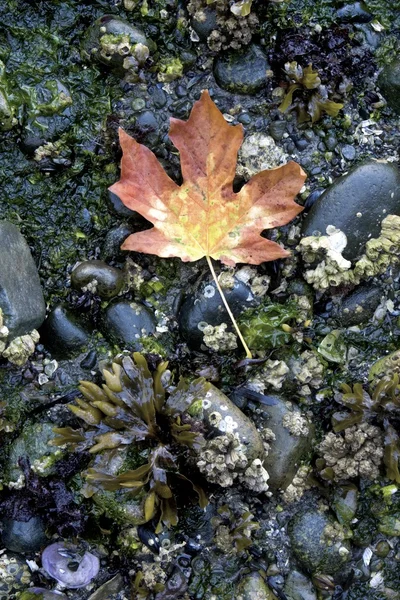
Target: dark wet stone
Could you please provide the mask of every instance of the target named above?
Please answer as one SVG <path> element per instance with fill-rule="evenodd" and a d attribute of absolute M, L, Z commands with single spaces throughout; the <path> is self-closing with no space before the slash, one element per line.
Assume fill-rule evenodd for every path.
<path fill-rule="evenodd" d="M 251 116 L 247 113 L 243 113 L 238 117 L 238 121 L 244 125 L 249 125 L 251 122 Z"/>
<path fill-rule="evenodd" d="M 326 229 L 330 224 L 341 230 L 346 234 L 348 243 L 342 254 L 347 260 L 353 260 L 361 255 L 368 240 L 379 236 L 381 228 L 381 222 L 387 215 L 392 214 L 400 215 L 400 172 L 394 164 L 369 160 L 353 168 L 344 176 L 336 180 L 321 196 L 313 206 L 304 221 L 302 232 L 304 236 L 320 234 L 326 235 Z"/>
<path fill-rule="evenodd" d="M 388 105 L 398 114 L 400 114 L 400 59 L 397 59 L 390 64 L 385 66 L 378 79 L 378 84 L 383 95 L 387 101 Z"/>
<path fill-rule="evenodd" d="M 270 476 L 268 483 L 272 490 L 285 489 L 292 481 L 300 465 L 301 458 L 310 450 L 314 432 L 314 428 L 312 424 L 308 424 L 309 433 L 305 435 L 296 435 L 290 431 L 288 427 L 285 423 L 284 418 L 292 414 L 301 412 L 295 405 L 277 396 L 268 396 L 273 400 L 274 404 L 264 406 L 264 410 L 268 417 L 265 423 L 266 427 L 272 430 L 276 439 L 272 442 L 264 463 L 264 465 Z"/>
<path fill-rule="evenodd" d="M 217 15 L 216 10 L 211 7 L 204 7 L 202 12 L 205 18 L 199 19 L 192 17 L 191 21 L 191 25 L 193 29 L 197 34 L 200 41 L 205 42 L 213 30 L 217 28 Z"/>
<path fill-rule="evenodd" d="M 270 589 L 262 576 L 258 573 L 254 572 L 242 578 L 236 590 L 236 600 L 274 600 L 277 598 Z"/>
<path fill-rule="evenodd" d="M 356 2 L 347 4 L 337 10 L 337 16 L 339 20 L 343 22 L 362 23 L 368 23 L 373 19 L 373 15 L 369 12 L 366 6 L 363 2 Z"/>
<path fill-rule="evenodd" d="M 308 212 L 322 194 L 324 190 L 318 189 L 317 189 L 310 193 L 305 202 L 304 209 L 307 213 Z"/>
<path fill-rule="evenodd" d="M 230 328 L 230 319 L 214 282 L 207 281 L 202 283 L 196 293 L 187 297 L 180 310 L 179 317 L 179 324 L 181 334 L 191 348 L 199 350 L 203 346 L 203 331 L 206 324 L 215 326 L 226 322 Z M 233 289 L 224 289 L 225 296 L 235 317 L 239 315 L 243 310 L 256 306 L 257 302 L 248 286 L 235 278 L 235 283 Z"/>
<path fill-rule="evenodd" d="M 289 523 L 288 532 L 291 543 L 291 548 L 302 567 L 309 573 L 314 574 L 318 572 L 331 576 L 341 569 L 350 557 L 348 541 L 341 539 L 344 535 L 340 525 L 329 514 L 313 509 L 296 515 Z"/>
<path fill-rule="evenodd" d="M 3 313 L 4 324 L 9 330 L 9 338 L 28 333 L 41 325 L 45 317 L 45 303 L 38 273 L 28 245 L 16 226 L 6 221 L 0 221 L 0 308 Z"/>
<path fill-rule="evenodd" d="M 40 332 L 42 340 L 46 347 L 55 355 L 65 358 L 84 348 L 88 342 L 88 332 L 77 316 L 62 305 L 57 305 L 51 311 L 42 327 Z"/>
<path fill-rule="evenodd" d="M 135 349 L 140 349 L 139 339 L 148 336 L 154 332 L 156 323 L 154 317 L 148 308 L 134 301 L 123 300 L 109 304 L 103 313 L 100 326 L 103 333 L 112 343 L 119 344 L 125 344 L 129 347 Z"/>
<path fill-rule="evenodd" d="M 356 155 L 356 150 L 354 146 L 348 145 L 344 145 L 341 150 L 342 156 L 347 160 L 351 161 L 355 159 Z"/>
<path fill-rule="evenodd" d="M 314 588 L 310 580 L 304 575 L 298 571 L 290 571 L 287 576 L 284 588 L 284 592 L 290 600 L 317 600 L 317 596 Z"/>
<path fill-rule="evenodd" d="M 24 522 L 13 519 L 3 519 L 2 543 L 8 550 L 22 554 L 27 553 L 33 554 L 41 549 L 47 542 L 47 537 L 45 533 L 45 526 L 41 517 L 33 517 L 28 521 Z"/>
<path fill-rule="evenodd" d="M 121 594 L 125 589 L 125 584 L 122 575 L 118 573 L 118 574 L 99 587 L 94 593 L 89 596 L 88 600 L 112 600 L 116 600 L 121 597 Z M 126 596 L 128 594 L 122 594 Z"/>
<path fill-rule="evenodd" d="M 130 210 L 127 206 L 123 204 L 119 197 L 114 193 L 109 190 L 108 193 L 108 201 L 111 209 L 114 213 L 120 217 L 125 218 L 129 218 L 138 214 L 134 211 Z"/>
<path fill-rule="evenodd" d="M 93 285 L 93 292 L 102 298 L 109 299 L 115 296 L 120 292 L 124 282 L 124 276 L 121 270 L 113 267 L 100 260 L 91 260 L 80 263 L 71 273 L 71 283 L 73 288 L 81 291 L 89 285 Z"/>
<path fill-rule="evenodd" d="M 109 260 L 118 258 L 127 255 L 127 251 L 121 250 L 121 245 L 129 235 L 133 233 L 133 227 L 128 224 L 122 224 L 118 226 L 111 228 L 107 233 L 105 237 L 101 251 L 101 255 L 104 260 Z"/>
<path fill-rule="evenodd" d="M 341 326 L 347 327 L 364 323 L 369 322 L 372 317 L 382 298 L 382 290 L 378 287 L 368 284 L 362 284 L 347 296 L 343 300 L 334 314 L 340 321 Z"/>
<path fill-rule="evenodd" d="M 152 95 L 154 105 L 157 109 L 162 108 L 166 105 L 167 101 L 167 96 L 163 89 L 161 87 L 157 86 L 153 88 Z"/>
<path fill-rule="evenodd" d="M 287 125 L 286 121 L 275 121 L 270 124 L 269 128 L 269 132 L 271 136 L 275 141 L 279 141 L 283 139 L 283 136 L 286 131 Z"/>
<path fill-rule="evenodd" d="M 136 26 L 121 19 L 113 15 L 104 15 L 95 21 L 89 28 L 86 33 L 82 46 L 82 52 L 85 58 L 96 61 L 98 63 L 113 67 L 122 67 L 125 58 L 130 55 L 130 46 L 138 43 L 144 45 L 152 52 L 155 48 L 155 44 L 145 36 L 144 32 Z M 113 41 L 113 37 L 118 42 L 118 36 L 127 36 L 129 40 L 125 54 L 122 49 L 119 51 L 112 51 L 107 42 L 108 40 Z"/>
<path fill-rule="evenodd" d="M 214 64 L 214 74 L 217 82 L 220 87 L 228 91 L 241 94 L 254 94 L 265 86 L 267 80 L 266 71 L 270 68 L 268 63 L 267 58 L 262 49 L 255 45 L 252 45 L 247 48 L 243 49 L 239 52 L 228 52 L 218 55 Z"/>
<path fill-rule="evenodd" d="M 88 370 L 92 370 L 96 366 L 97 358 L 97 354 L 95 350 L 92 350 L 88 352 L 88 353 L 80 363 L 81 368 Z"/>

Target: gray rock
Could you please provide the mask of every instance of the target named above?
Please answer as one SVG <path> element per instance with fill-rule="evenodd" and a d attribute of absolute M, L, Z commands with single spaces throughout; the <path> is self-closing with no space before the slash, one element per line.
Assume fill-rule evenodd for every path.
<path fill-rule="evenodd" d="M 51 351 L 56 356 L 63 358 L 73 355 L 84 348 L 87 344 L 89 340 L 88 332 L 80 321 L 78 317 L 62 305 L 57 305 L 52 310 L 48 316 L 40 332 L 43 338 L 43 342 Z"/>
<path fill-rule="evenodd" d="M 284 489 L 291 483 L 300 465 L 301 458 L 310 450 L 314 432 L 314 426 L 309 423 L 294 404 L 276 396 L 273 396 L 274 405 L 264 407 L 268 417 L 265 424 L 275 435 L 275 440 L 271 442 L 269 452 L 263 464 L 270 475 L 269 484 L 272 490 Z M 298 416 L 300 420 L 296 422 Z"/>
<path fill-rule="evenodd" d="M 302 567 L 313 575 L 318 572 L 328 575 L 332 575 L 342 568 L 350 557 L 349 544 L 345 537 L 342 527 L 328 514 L 315 509 L 298 514 L 289 522 L 288 531 L 291 543 L 291 548 Z"/>
<path fill-rule="evenodd" d="M 388 105 L 398 114 L 400 114 L 400 58 L 398 58 L 383 69 L 378 79 L 378 84 L 384 97 L 387 101 Z"/>
<path fill-rule="evenodd" d="M 214 326 L 227 323 L 231 331 L 230 319 L 214 281 L 205 281 L 199 287 L 196 293 L 188 296 L 184 302 L 179 312 L 179 325 L 181 334 L 191 348 L 196 350 L 205 349 L 203 342 L 203 331 L 206 324 Z M 235 278 L 233 288 L 224 288 L 224 293 L 233 314 L 236 318 L 242 311 L 256 306 L 257 302 L 250 289 L 247 285 Z"/>
<path fill-rule="evenodd" d="M 347 327 L 368 322 L 373 316 L 376 309 L 380 303 L 382 298 L 382 291 L 379 287 L 368 284 L 362 284 L 344 298 L 333 315 L 338 318 L 342 326 Z"/>
<path fill-rule="evenodd" d="M 113 15 L 103 15 L 92 24 L 87 31 L 82 46 L 82 53 L 84 57 L 95 62 L 115 68 L 123 68 L 124 60 L 130 58 L 141 59 L 135 55 L 135 46 L 138 44 L 148 48 L 152 52 L 155 48 L 155 44 L 147 38 L 142 30 L 132 24 L 125 21 Z"/>
<path fill-rule="evenodd" d="M 134 301 L 123 300 L 110 303 L 103 313 L 100 326 L 103 333 L 112 343 L 119 344 L 124 344 L 133 349 L 140 349 L 139 339 L 154 333 L 156 324 L 154 316 L 145 306 Z"/>
<path fill-rule="evenodd" d="M 133 233 L 134 229 L 131 225 L 124 223 L 110 229 L 105 236 L 101 251 L 101 255 L 104 260 L 109 260 L 118 258 L 122 258 L 127 256 L 128 251 L 121 250 L 121 245 L 129 235 Z"/>
<path fill-rule="evenodd" d="M 264 579 L 259 573 L 254 572 L 242 578 L 237 588 L 235 596 L 236 600 L 275 600 L 276 597 L 269 588 Z"/>
<path fill-rule="evenodd" d="M 355 159 L 356 155 L 356 150 L 354 146 L 350 145 L 344 145 L 341 150 L 342 156 L 347 160 L 351 161 Z"/>
<path fill-rule="evenodd" d="M 343 22 L 360 23 L 368 23 L 373 19 L 373 15 L 368 11 L 366 5 L 362 2 L 354 2 L 343 5 L 344 6 L 337 10 L 337 16 L 338 20 Z"/>
<path fill-rule="evenodd" d="M 22 554 L 27 553 L 33 554 L 41 549 L 47 542 L 47 538 L 45 532 L 45 526 L 41 517 L 33 517 L 26 522 L 13 519 L 3 519 L 2 543 L 8 550 Z"/>
<path fill-rule="evenodd" d="M 343 256 L 349 260 L 354 260 L 362 254 L 366 242 L 371 238 L 377 238 L 380 233 L 382 220 L 389 214 L 400 215 L 400 172 L 395 165 L 385 162 L 369 160 L 353 168 L 345 175 L 334 182 L 320 197 L 312 207 L 303 224 L 302 235 L 307 236 L 320 234 L 325 236 L 327 227 L 331 225 L 343 231 L 347 237 L 347 245 L 343 252 Z"/>
<path fill-rule="evenodd" d="M 219 86 L 224 89 L 231 92 L 241 94 L 254 94 L 259 91 L 266 85 L 267 79 L 267 71 L 270 67 L 266 56 L 261 48 L 255 45 L 252 45 L 247 48 L 243 49 L 239 52 L 225 52 L 217 56 L 214 65 L 214 75 Z"/>
<path fill-rule="evenodd" d="M 71 272 L 71 283 L 72 287 L 78 290 L 88 288 L 102 298 L 109 299 L 115 296 L 120 292 L 124 282 L 124 276 L 121 270 L 108 265 L 104 262 L 99 260 L 89 260 L 81 263 Z"/>
<path fill-rule="evenodd" d="M 0 308 L 3 313 L 4 324 L 9 330 L 9 339 L 28 333 L 40 326 L 45 319 L 45 304 L 38 273 L 27 243 L 16 226 L 5 221 L 0 221 Z"/>
<path fill-rule="evenodd" d="M 284 591 L 288 599 L 289 600 L 317 600 L 317 596 L 314 588 L 311 582 L 308 578 L 298 571 L 291 571 L 288 575 L 285 582 Z"/>
<path fill-rule="evenodd" d="M 205 42 L 213 30 L 217 28 L 217 15 L 216 10 L 211 7 L 213 6 L 205 6 L 202 12 L 202 18 L 196 18 L 196 14 L 192 17 L 191 22 L 192 27 L 199 37 L 199 41 Z"/>
<path fill-rule="evenodd" d="M 18 462 L 20 458 L 27 457 L 34 471 L 40 476 L 47 476 L 55 473 L 55 463 L 63 456 L 65 452 L 59 448 L 48 444 L 55 436 L 53 431 L 54 423 L 36 423 L 32 424 L 26 423 L 19 437 L 14 440 L 11 444 L 6 466 L 5 471 L 8 483 L 20 483 L 23 478 L 23 474 Z"/>
<path fill-rule="evenodd" d="M 126 589 L 124 580 L 121 574 L 118 573 L 111 579 L 106 582 L 97 589 L 94 593 L 89 596 L 88 600 L 112 600 L 120 598 L 120 594 Z M 123 595 L 128 595 L 127 593 Z"/>

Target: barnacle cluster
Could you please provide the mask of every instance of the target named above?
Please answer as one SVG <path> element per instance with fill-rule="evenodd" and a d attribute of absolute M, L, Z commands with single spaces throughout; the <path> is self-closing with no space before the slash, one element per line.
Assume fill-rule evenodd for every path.
<path fill-rule="evenodd" d="M 15 338 L 8 341 L 9 331 L 4 323 L 2 311 L 0 307 L 0 355 L 7 359 L 12 363 L 18 366 L 22 366 L 35 351 L 35 345 L 39 340 L 39 333 L 35 330 L 29 333 Z"/>
<path fill-rule="evenodd" d="M 314 123 L 321 119 L 322 115 L 325 113 L 333 117 L 337 116 L 340 109 L 343 108 L 343 104 L 335 102 L 328 98 L 328 92 L 325 86 L 321 85 L 321 80 L 317 71 L 313 71 L 311 62 L 307 67 L 303 68 L 294 61 L 285 63 L 285 74 L 289 84 L 285 97 L 279 107 L 280 112 L 286 113 L 289 110 L 296 110 L 299 124 L 310 120 Z"/>
<path fill-rule="evenodd" d="M 229 48 L 237 49 L 250 43 L 253 33 L 257 26 L 259 21 L 256 15 L 250 11 L 252 0 L 243 0 L 232 2 L 229 0 L 191 0 L 188 4 L 187 9 L 193 20 L 201 24 L 206 21 L 210 14 L 215 14 L 215 26 L 208 36 L 207 43 L 210 49 L 214 51 L 218 51 Z"/>
<path fill-rule="evenodd" d="M 400 217 L 395 215 L 388 215 L 381 223 L 381 232 L 378 238 L 373 238 L 366 243 L 364 255 L 353 265 L 341 255 L 348 241 L 344 233 L 332 226 L 327 226 L 327 235 L 303 237 L 297 249 L 301 252 L 306 268 L 304 275 L 305 279 L 317 290 L 324 291 L 331 287 L 336 287 L 340 285 L 359 284 L 361 280 L 384 273 L 388 266 L 398 264 L 400 255 Z"/>
<path fill-rule="evenodd" d="M 187 411 L 193 403 L 205 396 L 209 385 L 203 378 L 189 383 L 181 379 L 177 386 L 167 389 L 164 384 L 168 379 L 167 362 L 161 362 L 151 374 L 146 359 L 139 353 L 134 353 L 133 357 L 122 355 L 114 359 L 110 369 L 103 369 L 103 375 L 106 383 L 101 387 L 92 382 L 82 381 L 79 388 L 84 398 L 76 398 L 76 404 L 69 405 L 70 410 L 87 424 L 90 428 L 75 430 L 69 427 L 54 429 L 58 436 L 52 443 L 58 445 L 66 444 L 74 450 L 88 449 L 91 454 L 103 453 L 111 462 L 116 450 L 132 445 L 147 448 L 147 461 L 134 469 L 123 470 L 115 475 L 96 468 L 88 468 L 87 480 L 93 485 L 109 491 L 128 490 L 132 496 L 143 497 L 145 521 L 159 515 L 159 530 L 163 522 L 167 526 L 177 524 L 177 510 L 173 489 L 177 479 L 189 483 L 197 493 L 200 506 L 206 506 L 207 499 L 203 490 L 182 473 L 182 456 L 186 451 L 200 449 L 204 443 L 201 432 L 191 430 L 193 422 Z"/>
<path fill-rule="evenodd" d="M 320 445 L 319 450 L 326 463 L 326 467 L 323 472 L 324 476 L 331 479 L 340 479 L 354 477 L 358 475 L 374 479 L 379 473 L 379 468 L 383 460 L 388 478 L 400 484 L 399 458 L 400 454 L 400 439 L 395 428 L 388 419 L 397 419 L 400 415 L 400 387 L 398 374 L 394 374 L 391 378 L 383 379 L 376 384 L 374 388 L 366 391 L 359 382 L 352 387 L 346 384 L 342 384 L 342 392 L 336 395 L 335 400 L 347 410 L 334 413 L 332 419 L 334 433 L 329 432 Z"/>

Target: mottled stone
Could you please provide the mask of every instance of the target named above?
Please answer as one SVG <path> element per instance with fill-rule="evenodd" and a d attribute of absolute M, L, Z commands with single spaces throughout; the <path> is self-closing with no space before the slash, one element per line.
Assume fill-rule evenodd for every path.
<path fill-rule="evenodd" d="M 378 84 L 384 97 L 387 101 L 389 106 L 398 114 L 400 114 L 400 58 L 398 58 L 385 67 L 381 73 L 378 80 Z"/>
<path fill-rule="evenodd" d="M 156 325 L 155 319 L 153 315 L 147 307 L 134 301 L 122 300 L 116 302 L 110 303 L 102 315 L 100 327 L 104 335 L 114 343 L 119 344 L 125 344 L 128 348 L 140 349 L 139 339 L 154 333 Z"/>
<path fill-rule="evenodd" d="M 111 266 L 100 260 L 89 260 L 81 263 L 71 272 L 71 284 L 73 288 L 83 291 L 88 290 L 104 299 L 109 299 L 115 296 L 120 292 L 124 282 L 123 272 L 121 270 Z"/>
<path fill-rule="evenodd" d="M 46 544 L 47 540 L 45 532 L 45 526 L 43 520 L 39 517 L 33 517 L 26 521 L 19 521 L 15 519 L 3 519 L 2 543 L 8 550 L 23 554 L 27 553 L 32 554 L 40 550 Z"/>
<path fill-rule="evenodd" d="M 336 180 L 320 197 L 312 207 L 304 221 L 302 232 L 303 236 L 326 235 L 327 226 L 331 225 L 343 232 L 347 238 L 347 244 L 343 252 L 344 257 L 349 260 L 353 260 L 359 257 L 364 251 L 366 242 L 372 238 L 378 238 L 381 230 L 381 221 L 390 214 L 400 215 L 400 172 L 395 165 L 387 162 L 369 160 L 351 169 L 345 176 Z"/>
<path fill-rule="evenodd" d="M 334 310 L 334 316 L 337 317 L 341 325 L 347 327 L 369 322 L 372 318 L 376 309 L 380 303 L 382 298 L 382 289 L 367 283 L 359 286 L 341 301 L 340 305 Z"/>
<path fill-rule="evenodd" d="M 45 317 L 45 304 L 38 273 L 27 243 L 16 226 L 5 221 L 0 221 L 0 308 L 3 314 L 4 325 L 9 329 L 9 339 L 32 331 L 41 325 Z"/>
<path fill-rule="evenodd" d="M 236 592 L 236 600 L 275 600 L 276 597 L 270 589 L 262 576 L 259 573 L 255 572 L 243 577 L 238 586 Z"/>
<path fill-rule="evenodd" d="M 218 55 L 214 65 L 214 74 L 217 82 L 220 87 L 230 92 L 242 94 L 254 94 L 265 86 L 267 81 L 267 70 L 270 68 L 266 56 L 261 48 L 255 45 L 252 45 L 238 52 L 225 52 Z"/>

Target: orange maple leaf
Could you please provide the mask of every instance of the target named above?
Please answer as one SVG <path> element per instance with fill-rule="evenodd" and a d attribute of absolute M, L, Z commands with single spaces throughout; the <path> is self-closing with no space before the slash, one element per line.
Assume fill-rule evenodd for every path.
<path fill-rule="evenodd" d="M 243 126 L 230 126 L 205 90 L 195 104 L 187 122 L 172 117 L 169 136 L 180 153 L 183 182 L 179 187 L 165 172 L 153 153 L 120 129 L 120 141 L 123 152 L 120 180 L 109 188 L 126 206 L 142 215 L 155 226 L 151 229 L 130 235 L 123 244 L 122 249 L 153 254 L 163 257 L 178 257 L 185 261 L 196 261 L 204 257 L 217 259 L 228 265 L 239 263 L 258 264 L 290 255 L 280 245 L 260 236 L 263 230 L 286 224 L 304 209 L 293 200 L 301 188 L 306 176 L 300 165 L 294 162 L 255 174 L 236 194 L 233 189 L 238 151 L 243 139 Z"/>

